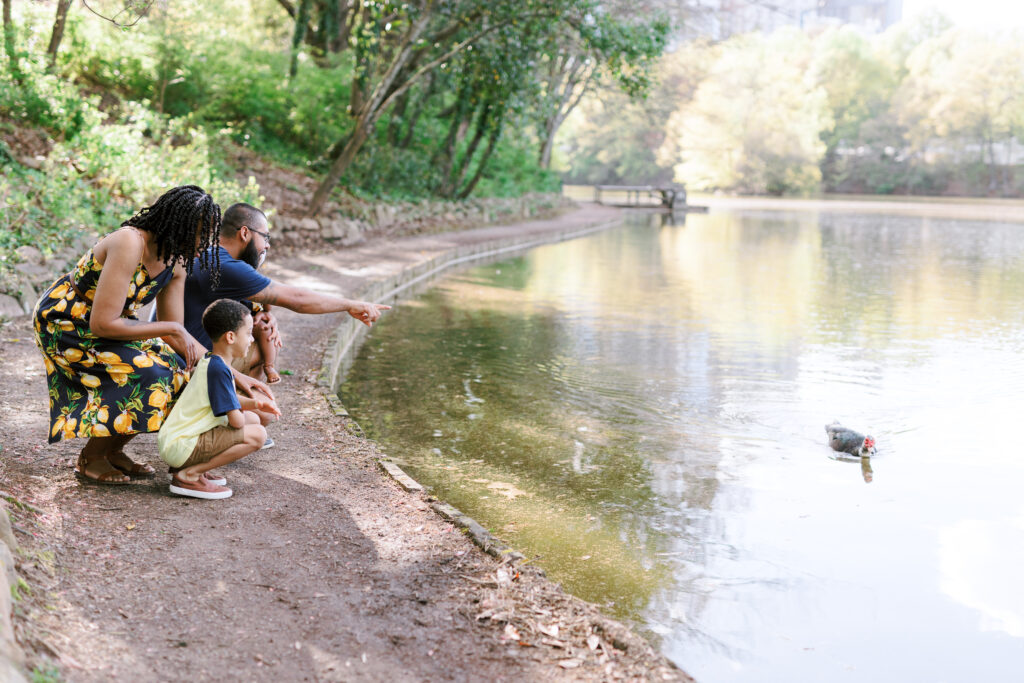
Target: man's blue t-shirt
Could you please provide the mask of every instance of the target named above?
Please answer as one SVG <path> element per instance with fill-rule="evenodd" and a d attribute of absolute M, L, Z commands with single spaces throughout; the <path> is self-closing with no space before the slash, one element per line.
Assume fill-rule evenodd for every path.
<path fill-rule="evenodd" d="M 211 409 L 214 415 L 219 417 L 233 410 L 241 410 L 234 385 L 234 380 L 231 370 L 218 355 L 212 354 L 207 369 L 207 386 Z"/>
<path fill-rule="evenodd" d="M 211 303 L 222 298 L 241 300 L 246 299 L 258 293 L 271 284 L 271 280 L 258 272 L 246 262 L 233 258 L 224 247 L 219 247 L 220 263 L 220 283 L 216 290 L 211 288 L 211 272 L 202 268 L 198 257 L 194 261 L 192 274 L 186 278 L 184 296 L 184 325 L 189 332 L 208 349 L 212 349 L 212 342 L 202 326 L 202 314 Z"/>

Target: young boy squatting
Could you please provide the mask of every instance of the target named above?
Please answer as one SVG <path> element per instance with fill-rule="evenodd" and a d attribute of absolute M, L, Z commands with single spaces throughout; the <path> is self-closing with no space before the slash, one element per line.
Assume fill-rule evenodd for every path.
<path fill-rule="evenodd" d="M 280 412 L 273 401 L 258 394 L 253 398 L 237 396 L 230 367 L 235 358 L 243 358 L 253 340 L 252 332 L 253 320 L 247 307 L 234 300 L 220 299 L 208 305 L 202 316 L 203 327 L 211 339 L 213 348 L 196 366 L 191 378 L 159 432 L 157 441 L 160 454 L 174 475 L 169 489 L 174 494 L 206 499 L 229 498 L 233 492 L 225 486 L 226 480 L 208 474 L 212 469 L 233 462 L 258 450 L 264 445 L 267 434 L 254 410 L 259 410 L 280 416 Z"/>

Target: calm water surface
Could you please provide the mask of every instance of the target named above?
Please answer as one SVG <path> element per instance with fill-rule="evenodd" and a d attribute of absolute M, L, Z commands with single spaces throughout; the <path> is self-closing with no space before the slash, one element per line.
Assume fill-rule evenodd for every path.
<path fill-rule="evenodd" d="M 374 330 L 341 393 L 363 427 L 419 480 L 536 560 L 569 590 L 640 626 L 663 651 L 700 681 L 1024 681 L 1024 449 L 1024 226 L 900 217 L 751 212 L 690 215 L 682 226 L 642 217 L 616 229 L 449 276 L 419 298 L 404 302 Z M 823 426 L 834 419 L 875 436 L 880 450 L 870 463 L 831 458 Z"/>

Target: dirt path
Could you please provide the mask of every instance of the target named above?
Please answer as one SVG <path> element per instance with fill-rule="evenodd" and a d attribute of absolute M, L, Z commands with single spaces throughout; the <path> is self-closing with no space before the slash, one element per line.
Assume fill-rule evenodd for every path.
<path fill-rule="evenodd" d="M 227 501 L 208 502 L 172 497 L 164 469 L 152 480 L 117 488 L 78 484 L 69 468 L 82 442 L 45 445 L 46 396 L 42 363 L 25 320 L 0 328 L 0 487 L 6 497 L 32 505 L 13 509 L 22 551 L 17 567 L 32 589 L 17 602 L 14 627 L 33 667 L 56 666 L 67 681 L 272 680 L 276 681 L 605 680 L 689 680 L 642 640 L 591 606 L 568 596 L 533 568 L 510 569 L 475 548 L 460 531 L 430 511 L 425 495 L 405 493 L 377 469 L 377 446 L 350 433 L 343 418 L 331 416 L 321 389 L 314 382 L 327 339 L 342 319 L 338 316 L 299 316 L 285 312 L 281 317 L 287 345 L 277 366 L 294 371 L 275 390 L 286 419 L 269 429 L 277 445 L 234 464 L 225 473 L 236 495 Z M 295 256 L 274 267 L 273 277 L 327 290 L 353 292 L 376 277 L 458 244 L 481 243 L 533 230 L 538 236 L 562 223 L 592 224 L 604 209 L 591 208 L 551 221 L 366 245 L 343 253 Z M 138 459 L 159 465 L 153 436 L 137 438 L 127 450 Z"/>

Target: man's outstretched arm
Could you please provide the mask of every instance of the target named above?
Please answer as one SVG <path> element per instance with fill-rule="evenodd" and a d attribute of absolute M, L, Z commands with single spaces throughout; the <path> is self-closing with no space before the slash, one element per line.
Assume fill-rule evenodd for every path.
<path fill-rule="evenodd" d="M 369 326 L 379 318 L 382 311 L 389 310 L 390 306 L 317 293 L 307 289 L 278 283 L 273 281 L 266 288 L 248 298 L 252 301 L 264 304 L 280 306 L 299 313 L 316 314 L 339 312 L 347 312 L 354 318 Z"/>

